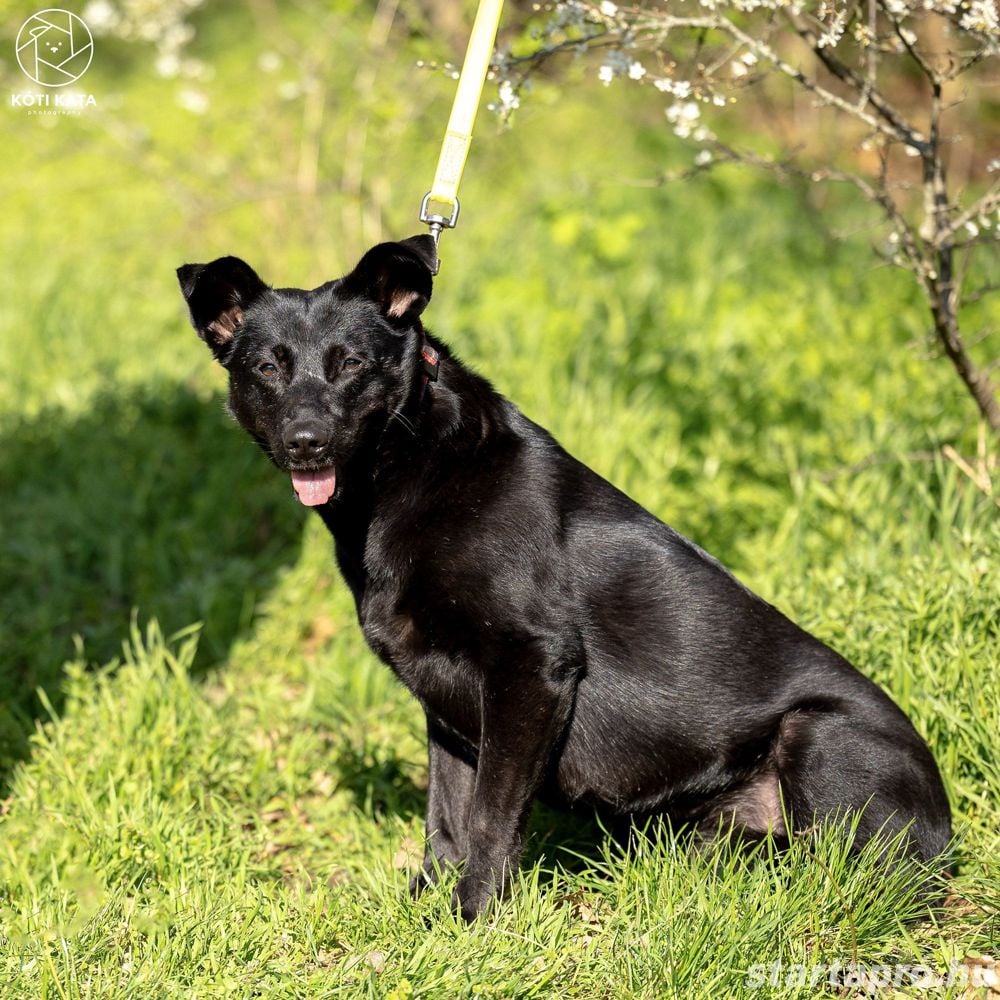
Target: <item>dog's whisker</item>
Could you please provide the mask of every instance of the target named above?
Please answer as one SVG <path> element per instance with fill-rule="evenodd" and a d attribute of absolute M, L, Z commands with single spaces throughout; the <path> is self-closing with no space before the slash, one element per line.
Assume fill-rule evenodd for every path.
<path fill-rule="evenodd" d="M 417 435 L 416 427 L 409 418 L 404 415 L 399 409 L 391 411 L 389 415 L 390 420 L 394 419 L 401 423 L 413 436 Z"/>

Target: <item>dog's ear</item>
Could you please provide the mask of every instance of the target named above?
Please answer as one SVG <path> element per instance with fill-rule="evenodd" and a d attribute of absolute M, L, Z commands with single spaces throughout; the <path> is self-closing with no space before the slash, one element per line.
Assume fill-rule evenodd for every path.
<path fill-rule="evenodd" d="M 341 281 L 340 291 L 352 295 L 362 295 L 378 303 L 385 317 L 395 324 L 407 325 L 416 320 L 427 305 L 432 295 L 432 278 L 438 263 L 436 244 L 430 235 L 419 235 L 397 242 L 387 242 L 376 245 L 364 255 L 354 270 Z"/>
<path fill-rule="evenodd" d="M 267 287 L 251 267 L 239 258 L 227 256 L 206 264 L 186 264 L 177 269 L 177 276 L 191 315 L 192 324 L 211 349 L 218 360 L 223 361 L 228 354 L 234 336 L 243 320 L 244 311 Z"/>

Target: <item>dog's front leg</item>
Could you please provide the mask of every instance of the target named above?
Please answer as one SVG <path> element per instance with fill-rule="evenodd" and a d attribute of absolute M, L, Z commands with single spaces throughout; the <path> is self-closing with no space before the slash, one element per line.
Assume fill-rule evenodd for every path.
<path fill-rule="evenodd" d="M 410 893 L 415 898 L 426 886 L 436 882 L 438 870 L 447 865 L 456 865 L 465 858 L 467 849 L 467 824 L 476 776 L 474 767 L 451 750 L 451 740 L 429 716 L 427 721 L 429 768 L 426 822 L 426 848 L 422 869 L 410 882 Z"/>
<path fill-rule="evenodd" d="M 528 814 L 553 747 L 566 721 L 572 700 L 572 684 L 567 680 L 551 680 L 533 672 L 518 672 L 487 682 L 483 689 L 481 737 L 475 784 L 468 821 L 468 848 L 466 868 L 456 887 L 453 904 L 467 922 L 473 920 L 504 892 L 518 866 Z"/>

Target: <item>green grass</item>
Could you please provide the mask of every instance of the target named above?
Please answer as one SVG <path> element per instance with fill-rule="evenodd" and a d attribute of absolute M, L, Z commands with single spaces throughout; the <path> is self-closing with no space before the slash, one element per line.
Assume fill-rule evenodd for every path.
<path fill-rule="evenodd" d="M 535 811 L 524 873 L 499 914 L 466 929 L 449 912 L 450 883 L 411 904 L 404 888 L 420 851 L 426 774 L 419 707 L 364 647 L 324 529 L 293 502 L 287 484 L 222 413 L 223 377 L 186 323 L 171 269 L 182 261 L 237 251 L 276 283 L 313 284 L 345 268 L 364 247 L 357 232 L 307 225 L 310 217 L 341 220 L 346 201 L 335 184 L 315 197 L 212 201 L 222 183 L 190 150 L 233 150 L 243 179 L 285 177 L 288 143 L 254 144 L 252 125 L 267 121 L 267 81 L 245 79 L 245 67 L 270 41 L 253 34 L 250 53 L 225 46 L 227 19 L 217 14 L 198 41 L 217 65 L 210 129 L 170 107 L 171 94 L 122 54 L 93 85 L 129 95 L 125 113 L 151 133 L 149 159 L 123 157 L 101 124 L 66 120 L 53 130 L 15 121 L 8 169 L 20 186 L 0 224 L 0 349 L 0 782 L 0 994 L 4 997 L 710 997 L 843 995 L 831 986 L 755 985 L 750 970 L 776 962 L 947 964 L 1000 949 L 1000 624 L 1000 519 L 995 501 L 940 451 L 946 443 L 974 461 L 979 432 L 953 374 L 924 352 L 922 306 L 900 274 L 873 268 L 865 239 L 834 244 L 798 196 L 732 171 L 683 189 L 633 186 L 679 156 L 648 106 L 623 106 L 613 88 L 555 102 L 544 88 L 512 134 L 481 127 L 465 192 L 463 228 L 444 239 L 444 266 L 428 316 L 431 327 L 582 459 L 729 564 L 745 581 L 885 685 L 930 742 L 944 772 L 958 827 L 958 873 L 940 913 L 921 911 L 912 871 L 883 872 L 874 856 L 846 860 L 836 833 L 804 839 L 780 862 L 752 864 L 688 851 L 682 837 L 661 830 L 629 855 L 618 852 L 589 817 Z M 430 169 L 450 81 L 412 75 L 403 61 L 381 69 L 365 162 L 373 187 L 389 187 L 387 232 L 405 236 Z M 345 6 L 329 59 L 333 93 L 348 93 L 363 21 Z M 321 168 L 336 181 L 339 143 L 355 110 L 346 102 L 330 110 Z M 298 111 L 272 101 L 273 129 L 295 135 Z M 163 179 L 165 161 L 195 201 L 179 203 Z"/>

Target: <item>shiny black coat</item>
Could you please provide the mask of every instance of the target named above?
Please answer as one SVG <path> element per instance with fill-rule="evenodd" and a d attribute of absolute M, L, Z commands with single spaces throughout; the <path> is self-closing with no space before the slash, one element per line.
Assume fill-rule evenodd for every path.
<path fill-rule="evenodd" d="M 421 702 L 427 717 L 430 765 L 426 861 L 413 891 L 436 878 L 441 865 L 465 863 L 454 899 L 466 919 L 475 918 L 503 888 L 517 862 L 532 800 L 592 804 L 619 815 L 665 813 L 709 836 L 734 825 L 748 837 L 771 836 L 782 842 L 820 817 L 861 813 L 855 844 L 909 827 L 909 849 L 927 860 L 942 854 L 950 837 L 950 808 L 929 748 L 889 697 L 835 652 L 743 586 L 712 558 L 577 460 L 424 330 L 419 316 L 430 298 L 434 248 L 428 237 L 374 247 L 349 276 L 312 291 L 270 289 L 235 257 L 179 270 L 196 328 L 230 372 L 230 410 L 283 470 L 336 477 L 335 493 L 316 508 L 330 531 L 368 643 Z M 439 355 L 430 382 L 421 352 Z"/>

